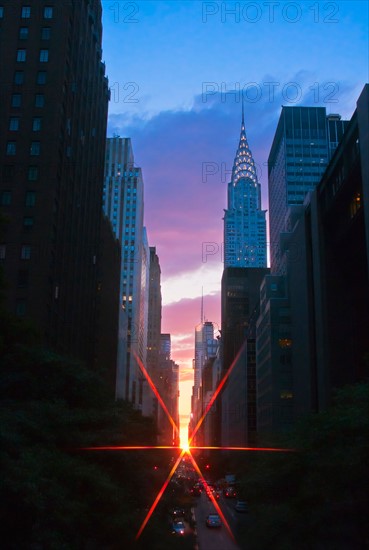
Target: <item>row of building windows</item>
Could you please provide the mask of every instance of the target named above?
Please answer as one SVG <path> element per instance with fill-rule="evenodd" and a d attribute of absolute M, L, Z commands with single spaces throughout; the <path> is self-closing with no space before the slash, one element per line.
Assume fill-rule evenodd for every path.
<path fill-rule="evenodd" d="M 33 156 L 39 156 L 41 153 L 41 143 L 38 141 L 33 141 L 32 143 L 31 141 L 30 151 L 30 155 Z M 8 156 L 12 156 L 16 155 L 16 145 L 17 145 L 15 141 L 9 141 L 7 142 L 6 151 L 6 155 Z"/>
<path fill-rule="evenodd" d="M 20 128 L 20 117 L 11 117 L 9 120 L 9 131 L 18 131 Z M 40 131 L 42 126 L 42 118 L 40 117 L 34 117 L 32 121 L 32 131 L 35 132 Z"/>
<path fill-rule="evenodd" d="M 48 62 L 49 60 L 49 50 L 47 49 L 40 49 L 39 54 L 39 62 L 44 63 Z M 19 62 L 26 62 L 27 56 L 27 50 L 25 49 L 18 49 L 17 52 L 16 61 Z"/>
<path fill-rule="evenodd" d="M 24 40 L 28 39 L 29 35 L 29 28 L 27 27 L 20 27 L 18 36 L 19 40 Z M 43 27 L 41 30 L 41 40 L 50 40 L 51 34 L 51 28 L 49 27 Z"/>
<path fill-rule="evenodd" d="M 16 93 L 11 95 L 11 107 L 15 108 L 19 108 L 22 107 L 22 94 L 18 93 Z M 45 98 L 44 94 L 35 94 L 34 99 L 34 106 L 38 108 L 43 108 L 45 105 Z"/>
<path fill-rule="evenodd" d="M 45 6 L 43 9 L 42 14 L 44 19 L 53 19 L 54 13 L 54 7 L 52 6 Z M 22 19 L 30 19 L 32 15 L 32 13 L 31 6 L 22 6 L 20 15 Z M 0 18 L 4 18 L 5 12 L 4 7 L 0 5 Z"/>
<path fill-rule="evenodd" d="M 11 205 L 12 199 L 12 192 L 9 190 L 3 190 L 0 194 L 0 205 L 3 206 L 7 206 Z M 27 191 L 25 197 L 25 206 L 28 207 L 34 207 L 36 203 L 36 192 L 34 191 Z"/>
<path fill-rule="evenodd" d="M 20 250 L 20 259 L 25 260 L 29 260 L 31 259 L 32 249 L 31 245 L 27 244 L 22 244 Z M 4 260 L 6 258 L 7 246 L 6 244 L 0 244 L 0 260 Z M 23 220 L 27 220 L 27 223 L 30 223 L 31 220 L 33 226 L 33 218 L 26 218 Z"/>
<path fill-rule="evenodd" d="M 36 78 L 36 84 L 38 85 L 42 85 L 46 84 L 47 80 L 47 72 L 45 71 L 38 71 Z M 24 84 L 24 71 L 17 71 L 14 73 L 14 77 L 13 81 L 15 85 L 20 85 Z"/>

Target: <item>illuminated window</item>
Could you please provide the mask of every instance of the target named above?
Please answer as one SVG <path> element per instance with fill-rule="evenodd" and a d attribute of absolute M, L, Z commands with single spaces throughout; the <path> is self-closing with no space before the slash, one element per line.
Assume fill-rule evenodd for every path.
<path fill-rule="evenodd" d="M 293 397 L 293 393 L 289 390 L 282 390 L 280 394 L 280 398 L 283 399 L 292 399 Z"/>
<path fill-rule="evenodd" d="M 292 347 L 292 339 L 288 338 L 280 338 L 278 341 L 279 347 L 283 349 L 290 348 Z"/>
<path fill-rule="evenodd" d="M 361 194 L 360 192 L 357 192 L 351 201 L 350 206 L 350 217 L 353 218 L 357 213 L 360 209 L 362 205 L 362 201 Z"/>

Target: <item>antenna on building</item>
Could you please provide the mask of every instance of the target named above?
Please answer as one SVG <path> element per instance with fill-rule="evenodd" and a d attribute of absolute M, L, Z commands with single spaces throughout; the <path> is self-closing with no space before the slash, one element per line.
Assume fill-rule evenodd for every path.
<path fill-rule="evenodd" d="M 205 323 L 204 322 L 204 315 L 203 298 L 203 288 L 202 286 L 202 290 L 201 305 L 201 324 Z"/>
<path fill-rule="evenodd" d="M 241 94 L 242 104 L 242 125 L 244 125 L 244 99 L 243 90 Z"/>

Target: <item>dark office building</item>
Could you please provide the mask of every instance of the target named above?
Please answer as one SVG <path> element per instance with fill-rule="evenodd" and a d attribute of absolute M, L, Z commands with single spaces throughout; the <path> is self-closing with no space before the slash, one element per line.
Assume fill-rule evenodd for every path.
<path fill-rule="evenodd" d="M 161 342 L 161 321 L 162 307 L 161 284 L 161 272 L 159 260 L 155 247 L 150 247 L 149 289 L 148 304 L 148 322 L 147 345 L 147 369 L 150 376 L 156 385 L 159 383 L 159 358 Z M 158 401 L 150 388 L 148 388 L 146 399 L 147 401 L 143 407 L 143 414 L 151 416 L 157 421 L 158 415 Z"/>
<path fill-rule="evenodd" d="M 6 222 L 1 238 L 1 260 L 7 284 L 6 299 L 9 310 L 31 321 L 39 328 L 45 344 L 62 353 L 89 360 L 94 357 L 94 330 L 98 276 L 97 271 L 106 129 L 109 90 L 102 57 L 101 1 L 57 1 L 30 0 L 26 3 L 15 0 L 2 6 L 0 22 L 0 56 L 2 95 L 0 105 L 0 195 L 1 213 Z"/>
<path fill-rule="evenodd" d="M 246 337 L 249 326 L 249 320 L 259 299 L 259 293 L 260 285 L 265 275 L 269 273 L 269 268 L 242 268 L 228 267 L 223 270 L 221 293 L 222 299 L 221 307 L 223 356 L 223 370 L 227 371 L 241 347 Z"/>
<path fill-rule="evenodd" d="M 357 102 L 357 107 L 346 129 L 343 137 L 318 187 L 305 211 L 304 223 L 307 228 L 307 246 L 308 286 L 310 294 L 310 310 L 313 314 L 311 328 L 314 344 L 309 373 L 315 384 L 314 399 L 320 409 L 330 401 L 332 389 L 368 379 L 369 371 L 369 227 L 369 85 L 364 88 Z M 300 389 L 305 380 L 296 379 Z"/>
<path fill-rule="evenodd" d="M 115 396 L 116 389 L 119 317 L 119 294 L 120 272 L 121 250 L 119 242 L 115 237 L 109 219 L 102 214 L 98 260 L 98 276 L 96 310 L 95 355 L 96 368 L 104 377 L 108 384 L 111 391 L 111 395 Z"/>
<path fill-rule="evenodd" d="M 308 191 L 314 189 L 318 183 L 337 145 L 343 134 L 347 121 L 342 121 L 340 115 L 326 115 L 326 107 L 287 107 L 283 106 L 269 156 L 268 161 L 269 216 L 270 230 L 270 247 L 271 269 L 272 274 L 283 274 L 286 270 L 283 251 L 280 244 L 280 235 L 285 231 L 286 215 L 289 207 L 302 204 Z"/>
<path fill-rule="evenodd" d="M 255 311 L 258 307 L 260 292 L 260 286 L 264 278 L 269 272 L 269 268 L 237 268 L 229 267 L 224 270 L 222 280 L 222 325 L 223 373 L 227 371 L 236 359 L 236 363 L 222 391 L 218 410 L 221 435 L 221 442 L 222 446 L 236 445 L 245 445 L 255 441 L 256 419 L 256 376 L 255 353 L 255 330 L 256 318 Z M 237 356 L 242 347 L 242 352 Z"/>
<path fill-rule="evenodd" d="M 330 403 L 334 389 L 366 380 L 369 374 L 369 268 L 369 164 L 368 160 L 369 140 L 369 86 L 366 85 L 358 100 L 356 109 L 317 187 L 306 197 L 303 205 L 288 211 L 286 230 L 282 239 L 286 260 L 286 275 L 267 278 L 262 289 L 266 289 L 269 281 L 269 291 L 261 305 L 261 313 L 258 321 L 257 356 L 258 396 L 258 429 L 263 433 L 279 431 L 290 427 L 299 417 L 325 409 Z M 280 292 L 277 283 L 285 287 Z"/>

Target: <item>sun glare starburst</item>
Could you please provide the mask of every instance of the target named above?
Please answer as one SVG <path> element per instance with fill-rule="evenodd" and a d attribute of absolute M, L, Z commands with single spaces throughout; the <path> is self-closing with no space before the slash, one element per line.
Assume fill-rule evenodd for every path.
<path fill-rule="evenodd" d="M 189 438 L 185 438 L 180 447 L 174 446 L 114 446 L 86 447 L 80 450 L 91 451 L 127 451 L 169 449 L 179 451 L 179 454 L 165 481 L 142 523 L 136 535 L 136 540 L 138 540 L 150 519 L 167 487 L 170 481 L 184 457 L 188 456 L 195 470 L 199 476 L 206 490 L 209 497 L 227 530 L 232 540 L 235 541 L 232 531 L 218 503 L 214 497 L 191 451 L 196 450 L 216 450 L 239 451 L 284 452 L 294 452 L 296 449 L 280 448 L 242 447 L 202 446 L 192 446 L 192 442 L 204 421 L 206 416 L 217 398 L 234 368 L 243 350 L 243 345 L 227 371 L 226 372 L 206 408 Z M 179 428 L 175 423 L 156 387 L 139 357 L 135 353 L 135 357 L 140 368 L 148 383 L 166 415 L 173 428 L 175 433 L 179 435 Z"/>

